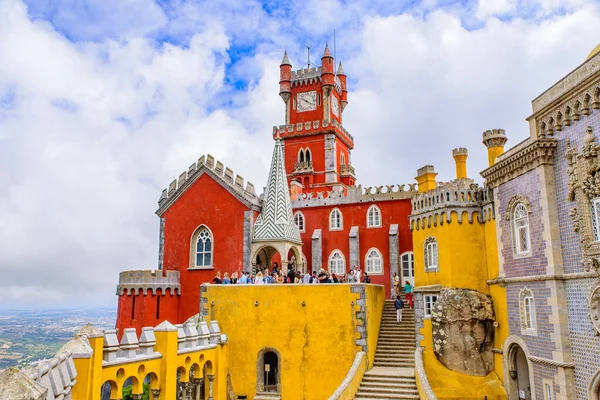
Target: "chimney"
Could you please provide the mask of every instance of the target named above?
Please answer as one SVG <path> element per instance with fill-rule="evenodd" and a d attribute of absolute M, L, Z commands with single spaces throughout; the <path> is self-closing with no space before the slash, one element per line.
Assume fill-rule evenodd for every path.
<path fill-rule="evenodd" d="M 434 166 L 431 165 L 427 165 L 417 170 L 417 175 L 416 179 L 418 184 L 418 192 L 423 193 L 436 188 L 436 179 L 437 174 L 434 170 Z"/>
<path fill-rule="evenodd" d="M 483 133 L 483 139 L 482 141 L 486 146 L 488 150 L 488 162 L 490 167 L 494 164 L 497 157 L 504 153 L 504 146 L 507 140 L 504 129 L 491 129 L 493 130 L 488 130 Z"/>
<path fill-rule="evenodd" d="M 468 152 L 466 148 L 457 148 L 452 150 L 453 157 L 455 161 L 456 171 L 456 179 L 463 179 L 467 178 L 467 165 L 466 161 L 468 157 Z"/>

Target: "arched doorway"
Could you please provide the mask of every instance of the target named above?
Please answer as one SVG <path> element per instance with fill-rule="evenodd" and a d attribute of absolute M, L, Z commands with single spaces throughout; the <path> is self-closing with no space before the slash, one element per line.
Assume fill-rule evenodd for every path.
<path fill-rule="evenodd" d="M 504 364 L 505 362 L 505 386 L 507 390 L 509 400 L 535 400 L 533 382 L 531 379 L 531 365 L 527 355 L 528 353 L 527 348 L 522 338 L 514 335 L 508 337 L 504 346 L 506 350 Z"/>
<path fill-rule="evenodd" d="M 278 251 L 274 247 L 266 246 L 261 248 L 256 252 L 256 256 L 254 260 L 253 272 L 261 271 L 267 267 L 270 271 L 276 262 L 279 268 L 281 268 L 281 258 Z"/>
<path fill-rule="evenodd" d="M 269 392 L 274 393 L 281 393 L 281 355 L 279 351 L 274 348 L 267 347 L 259 351 L 257 359 L 257 376 L 256 387 L 257 394 Z"/>

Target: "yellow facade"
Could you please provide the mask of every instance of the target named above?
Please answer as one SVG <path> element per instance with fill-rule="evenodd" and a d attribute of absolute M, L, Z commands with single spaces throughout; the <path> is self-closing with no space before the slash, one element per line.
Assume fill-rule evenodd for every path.
<path fill-rule="evenodd" d="M 324 399 L 332 395 L 345 378 L 359 351 L 366 351 L 369 369 L 373 362 L 385 298 L 383 285 L 371 285 L 322 284 L 324 285 L 207 285 L 203 289 L 201 304 L 209 321 L 217 321 L 222 330 L 230 334 L 230 368 L 232 384 L 236 395 L 245 395 L 252 399 L 259 389 L 263 374 L 258 355 L 267 348 L 279 355 L 281 398 L 298 399 Z"/>
<path fill-rule="evenodd" d="M 109 365 L 103 363 L 104 335 L 99 335 L 87 338 L 93 351 L 88 358 L 74 356 L 74 362 L 77 373 L 77 382 L 73 389 L 73 399 L 100 400 L 102 387 L 107 381 L 111 386 L 111 399 L 121 399 L 124 383 L 130 377 L 133 384 L 132 394 L 143 394 L 143 381 L 147 375 L 151 375 L 150 388 L 160 390 L 160 399 L 175 399 L 177 391 L 177 373 L 180 372 L 180 382 L 188 382 L 192 366 L 194 378 L 200 378 L 205 366 L 207 375 L 214 375 L 213 386 L 213 396 L 215 400 L 227 400 L 228 345 L 224 344 L 211 345 L 204 349 L 189 351 L 178 351 L 178 333 L 176 328 L 169 331 L 155 331 L 156 343 L 153 351 L 160 353 L 147 359 L 131 359 L 114 362 Z M 205 380 L 205 393 L 209 392 L 209 381 Z"/>
<path fill-rule="evenodd" d="M 505 289 L 497 285 L 491 286 L 486 282 L 499 276 L 498 247 L 493 203 L 487 200 L 487 191 L 474 187 L 472 180 L 466 179 L 466 149 L 455 149 L 454 156 L 457 166 L 457 181 L 433 185 L 435 189 L 422 191 L 414 198 L 411 220 L 415 268 L 415 291 L 436 293 L 443 287 L 450 288 L 472 289 L 491 296 L 494 307 L 497 325 L 494 334 L 494 348 L 501 349 L 508 334 L 508 320 Z M 424 339 L 419 343 L 423 348 L 423 363 L 430 386 L 439 399 L 450 398 L 507 398 L 502 384 L 503 380 L 502 354 L 494 352 L 494 371 L 485 377 L 472 376 L 452 371 L 439 362 L 434 354 L 431 320 L 426 318 L 420 331 Z M 426 243 L 428 239 L 437 242 L 437 268 L 426 270 Z M 502 152 L 492 150 L 488 154 L 493 161 Z M 432 168 L 426 172 L 432 174 Z"/>

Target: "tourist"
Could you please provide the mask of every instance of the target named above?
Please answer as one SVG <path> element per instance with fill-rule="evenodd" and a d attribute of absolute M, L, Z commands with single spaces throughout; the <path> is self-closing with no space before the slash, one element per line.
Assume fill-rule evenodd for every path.
<path fill-rule="evenodd" d="M 413 287 L 408 280 L 405 283 L 404 289 L 406 297 L 407 302 L 409 303 L 409 306 L 412 310 L 413 306 Z"/>
<path fill-rule="evenodd" d="M 311 283 L 313 284 L 317 284 L 318 282 L 317 274 L 314 270 L 311 278 Z"/>
<path fill-rule="evenodd" d="M 352 284 L 360 283 L 357 278 L 357 274 L 356 274 L 355 270 L 350 270 L 348 280 L 349 283 Z"/>
<path fill-rule="evenodd" d="M 363 282 L 366 283 L 371 283 L 371 281 L 370 277 L 369 277 L 367 272 L 365 272 Z"/>
<path fill-rule="evenodd" d="M 276 279 L 276 283 L 278 284 L 282 284 L 284 283 L 284 279 L 283 274 L 281 271 L 278 271 Z"/>
<path fill-rule="evenodd" d="M 336 274 L 332 274 L 332 279 L 333 283 L 338 283 L 340 282 Z"/>
<path fill-rule="evenodd" d="M 241 278 L 239 280 L 239 284 L 246 284 L 248 283 L 248 279 L 247 272 L 243 272 Z"/>
<path fill-rule="evenodd" d="M 320 269 L 319 271 L 318 278 L 318 282 L 321 283 L 327 283 L 327 274 L 325 270 L 324 269 Z"/>
<path fill-rule="evenodd" d="M 254 284 L 263 284 L 265 283 L 262 272 L 260 270 L 256 275 L 254 282 Z"/>
<path fill-rule="evenodd" d="M 404 307 L 404 303 L 399 295 L 397 295 L 394 304 L 396 310 L 397 318 L 397 323 L 400 324 L 402 320 L 402 311 Z"/>
<path fill-rule="evenodd" d="M 295 278 L 295 274 L 293 270 L 290 268 L 287 273 L 287 276 L 286 283 L 293 283 Z"/>
<path fill-rule="evenodd" d="M 396 296 L 400 294 L 399 291 L 400 282 L 400 278 L 396 272 L 394 272 L 393 277 L 393 282 L 394 292 Z"/>
<path fill-rule="evenodd" d="M 231 282 L 229 275 L 229 273 L 227 272 L 225 272 L 222 282 L 224 284 L 230 284 Z"/>
<path fill-rule="evenodd" d="M 354 271 L 355 279 L 356 283 L 360 283 L 361 281 L 361 273 L 359 268 L 356 264 L 354 267 Z"/>
<path fill-rule="evenodd" d="M 237 284 L 238 278 L 238 273 L 236 272 L 234 272 L 231 277 L 231 284 Z"/>
<path fill-rule="evenodd" d="M 304 276 L 302 282 L 302 283 L 306 284 L 310 283 L 311 276 L 309 272 L 307 271 Z"/>

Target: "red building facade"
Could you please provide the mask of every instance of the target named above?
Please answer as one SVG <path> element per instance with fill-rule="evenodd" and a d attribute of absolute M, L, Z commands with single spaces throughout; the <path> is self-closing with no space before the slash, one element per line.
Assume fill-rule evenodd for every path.
<path fill-rule="evenodd" d="M 164 190 L 159 200 L 160 234 L 159 263 L 157 271 L 126 271 L 121 273 L 117 293 L 119 297 L 117 328 L 121 331 L 128 327 L 154 326 L 166 319 L 173 323 L 181 323 L 199 312 L 200 284 L 211 281 L 216 273 L 251 271 L 259 265 L 270 265 L 277 260 L 283 268 L 314 271 L 322 268 L 341 275 L 355 265 L 370 275 L 372 283 L 385 285 L 387 292 L 391 292 L 391 276 L 398 272 L 404 280 L 412 280 L 412 242 L 408 219 L 411 209 L 410 197 L 415 194 L 415 184 L 369 188 L 355 186 L 355 171 L 351 164 L 351 151 L 354 146 L 353 137 L 342 127 L 342 115 L 347 104 L 346 76 L 340 63 L 336 72 L 333 58 L 326 46 L 321 62 L 322 66 L 293 71 L 286 53 L 280 68 L 280 94 L 286 105 L 285 125 L 274 128 L 273 134 L 277 141 L 273 160 L 281 152 L 281 169 L 287 178 L 285 189 L 288 207 L 291 200 L 293 220 L 300 233 L 302 255 L 298 254 L 299 243 L 287 255 L 273 248 L 259 249 L 253 238 L 254 227 L 262 210 L 266 194 L 257 196 L 253 185 L 209 155 L 196 161 Z M 268 179 L 275 174 L 273 161 Z"/>

